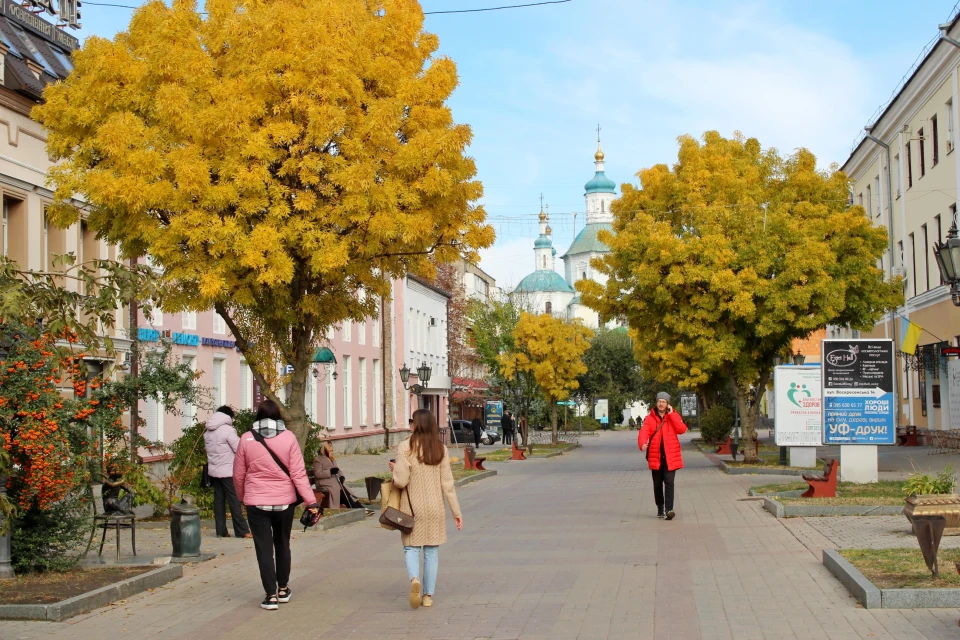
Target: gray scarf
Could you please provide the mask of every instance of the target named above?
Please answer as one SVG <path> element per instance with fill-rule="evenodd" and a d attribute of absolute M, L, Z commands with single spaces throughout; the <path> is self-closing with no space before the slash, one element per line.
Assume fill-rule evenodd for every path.
<path fill-rule="evenodd" d="M 263 419 L 253 423 L 251 429 L 256 431 L 259 433 L 266 439 L 272 438 L 276 436 L 281 432 L 286 431 L 285 423 L 281 420 Z"/>

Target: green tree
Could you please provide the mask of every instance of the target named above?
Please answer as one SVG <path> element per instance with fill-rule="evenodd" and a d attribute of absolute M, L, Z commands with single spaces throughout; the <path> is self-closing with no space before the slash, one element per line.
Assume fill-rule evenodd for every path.
<path fill-rule="evenodd" d="M 57 192 L 50 216 L 62 226 L 76 221 L 80 212 L 69 203 L 77 193 L 88 203 L 87 225 L 131 257 L 150 255 L 163 274 L 163 307 L 169 311 L 215 309 L 230 329 L 265 395 L 277 402 L 280 387 L 289 383 L 288 405 L 282 408 L 284 418 L 303 444 L 308 432 L 304 398 L 312 355 L 332 326 L 377 315 L 379 298 L 389 295 L 394 279 L 412 272 L 431 277 L 432 263 L 477 258 L 476 250 L 491 245 L 494 235 L 477 200 L 483 195 L 473 160 L 464 153 L 473 136 L 468 126 L 455 123 L 446 101 L 458 83 L 455 64 L 437 53 L 438 37 L 424 31 L 420 4 L 404 0 L 207 1 L 201 13 L 193 0 L 165 3 L 155 0 L 136 9 L 128 30 L 109 40 L 91 36 L 73 56 L 75 69 L 65 81 L 48 86 L 34 116 L 49 131 L 48 152 L 60 162 L 50 173 Z M 292 364 L 293 374 L 283 377 L 277 364 Z"/>
<path fill-rule="evenodd" d="M 474 301 L 470 307 L 468 324 L 472 343 L 479 360 L 489 371 L 488 382 L 491 388 L 499 390 L 507 405 L 519 417 L 523 417 L 529 431 L 531 412 L 538 400 L 538 386 L 532 373 L 516 369 L 507 374 L 501 360 L 501 356 L 516 353 L 518 346 L 513 334 L 523 312 L 521 307 L 508 299 L 491 299 L 484 301 Z M 528 442 L 528 435 L 526 431 L 520 434 L 524 443 Z"/>
<path fill-rule="evenodd" d="M 548 314 L 534 315 L 523 311 L 513 333 L 516 349 L 499 357 L 505 376 L 510 376 L 519 371 L 532 374 L 544 399 L 550 408 L 552 439 L 554 445 L 558 444 L 557 421 L 557 402 L 566 400 L 578 387 L 578 377 L 588 370 L 581 359 L 588 348 L 593 332 L 578 322 L 569 322 Z"/>
<path fill-rule="evenodd" d="M 710 131 L 699 141 L 689 136 L 680 138 L 678 160 L 672 168 L 662 164 L 640 171 L 640 189 L 624 184 L 622 197 L 613 205 L 615 234 L 600 234 L 612 251 L 593 265 L 610 277 L 605 286 L 589 281 L 578 282 L 584 302 L 606 317 L 623 317 L 635 331 L 635 351 L 643 371 L 690 390 L 722 379 L 735 396 L 742 420 L 745 455 L 752 458 L 759 404 L 750 404 L 750 388 L 765 389 L 775 356 L 785 354 L 792 342 L 830 324 L 870 330 L 885 311 L 903 302 L 901 281 L 886 282 L 877 264 L 887 244 L 885 229 L 874 226 L 861 206 L 847 206 L 848 177 L 836 170 L 817 171 L 815 156 L 803 148 L 784 159 L 773 149 L 763 150 L 756 139 L 726 138 Z"/>
<path fill-rule="evenodd" d="M 617 424 L 627 406 L 640 399 L 644 382 L 644 378 L 634 357 L 632 339 L 625 328 L 608 329 L 600 327 L 594 335 L 587 350 L 583 356 L 583 361 L 587 368 L 586 372 L 578 377 L 578 388 L 574 395 L 580 402 L 592 404 L 598 399 L 605 398 L 609 404 L 609 416 L 611 424 Z"/>

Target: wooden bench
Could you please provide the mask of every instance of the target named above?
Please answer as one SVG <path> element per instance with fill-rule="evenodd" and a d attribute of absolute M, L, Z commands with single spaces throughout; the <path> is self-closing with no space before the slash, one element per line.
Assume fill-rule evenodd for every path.
<path fill-rule="evenodd" d="M 718 445 L 716 453 L 722 455 L 731 455 L 735 461 L 736 459 L 739 448 L 739 444 L 735 448 L 732 442 L 732 439 L 729 435 L 726 442 Z M 759 440 L 755 440 L 755 453 L 759 459 Z M 739 455 L 743 455 L 741 451 Z"/>
<path fill-rule="evenodd" d="M 483 464 L 486 458 L 484 457 L 476 457 L 476 452 L 474 447 L 466 447 L 464 450 L 464 470 L 471 470 L 486 471 Z"/>
<path fill-rule="evenodd" d="M 725 455 L 732 455 L 731 449 L 732 439 L 729 435 L 725 442 L 717 446 L 716 454 Z"/>
<path fill-rule="evenodd" d="M 917 427 L 908 425 L 908 426 L 897 428 L 897 442 L 898 446 L 913 447 L 920 446 L 920 443 L 918 439 Z"/>
<path fill-rule="evenodd" d="M 827 459 L 825 463 L 822 475 L 810 474 L 803 474 L 802 479 L 808 483 L 809 487 L 800 497 L 829 498 L 836 497 L 836 491 L 839 466 L 836 459 Z"/>
<path fill-rule="evenodd" d="M 515 440 L 512 445 L 512 455 L 511 460 L 527 460 L 525 453 L 526 449 L 525 447 L 518 447 Z"/>

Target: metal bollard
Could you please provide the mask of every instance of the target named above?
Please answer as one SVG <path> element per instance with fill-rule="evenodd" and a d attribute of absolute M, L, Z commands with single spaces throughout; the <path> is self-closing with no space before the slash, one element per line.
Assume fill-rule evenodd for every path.
<path fill-rule="evenodd" d="M 200 527 L 200 509 L 183 501 L 171 508 L 171 538 L 174 557 L 192 557 L 200 555 L 201 532 Z"/>

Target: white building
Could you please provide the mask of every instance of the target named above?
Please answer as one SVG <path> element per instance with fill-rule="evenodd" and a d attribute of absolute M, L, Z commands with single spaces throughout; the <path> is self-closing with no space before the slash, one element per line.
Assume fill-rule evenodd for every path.
<path fill-rule="evenodd" d="M 420 383 L 417 369 L 424 364 L 430 367 L 431 375 L 419 396 L 408 390 L 404 397 L 403 412 L 398 417 L 398 423 L 403 415 L 409 418 L 417 408 L 426 408 L 433 412 L 441 425 L 446 424 L 451 380 L 448 369 L 447 328 L 448 302 L 451 294 L 419 278 L 408 275 L 404 282 L 402 298 L 403 307 L 406 311 L 402 343 L 397 345 L 397 352 L 403 354 L 403 359 L 397 363 L 398 367 L 407 366 L 410 372 L 407 388 Z"/>

